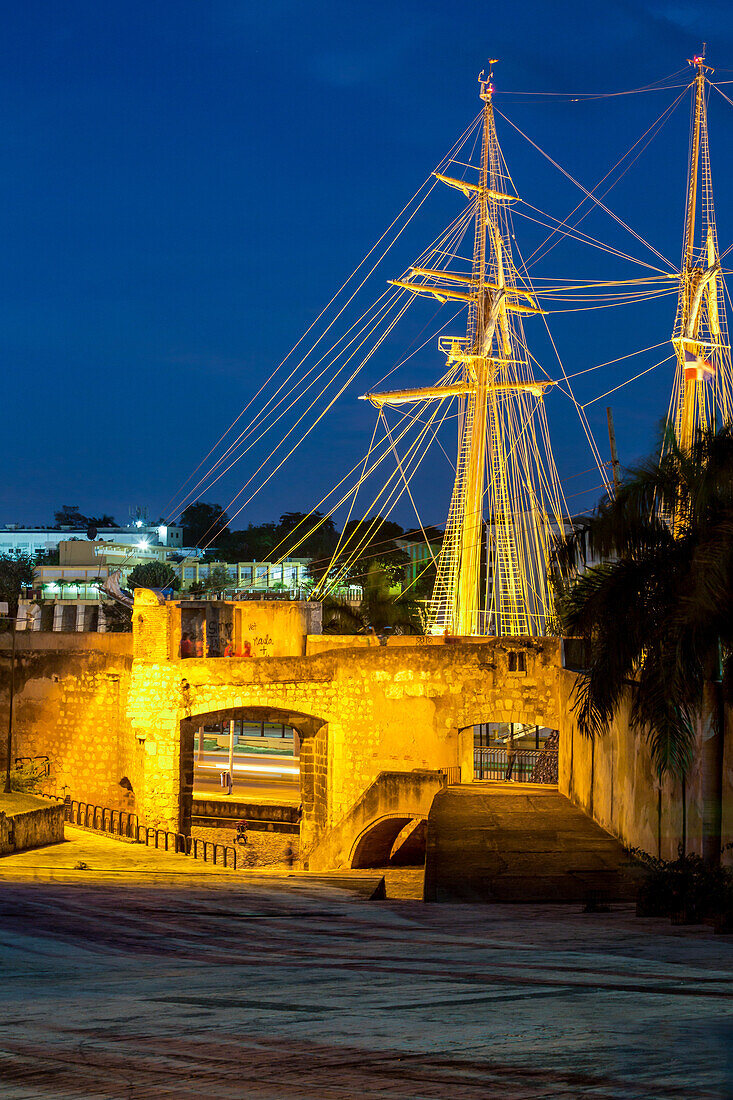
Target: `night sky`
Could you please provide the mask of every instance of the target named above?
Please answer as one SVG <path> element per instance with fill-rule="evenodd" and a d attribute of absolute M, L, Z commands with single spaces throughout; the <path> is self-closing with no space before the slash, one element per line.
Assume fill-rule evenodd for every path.
<path fill-rule="evenodd" d="M 0 297 L 5 413 L 0 522 L 48 523 L 61 503 L 126 520 L 129 506 L 147 505 L 153 519 L 165 514 L 178 488 L 480 109 L 476 74 L 496 56 L 496 106 L 587 187 L 592 187 L 691 79 L 685 64 L 705 39 L 714 81 L 733 81 L 733 10 L 727 2 L 496 5 L 468 0 L 373 0 L 369 3 L 224 0 L 1 4 L 0 117 L 3 292 Z M 392 339 L 293 458 L 237 519 L 237 527 L 312 507 L 365 451 L 374 425 L 374 410 L 355 399 L 422 340 L 437 316 L 434 304 L 419 300 Z M 690 109 L 688 97 L 607 199 L 608 205 L 676 266 L 680 259 Z M 668 339 L 674 318 L 673 297 L 636 306 L 550 317 L 552 332 L 569 374 Z M 631 463 L 649 451 L 670 396 L 671 362 L 587 409 L 604 458 L 608 457 L 605 406 L 613 404 L 622 463 Z M 520 196 L 561 219 L 583 197 L 500 117 L 499 136 Z M 554 394 L 546 403 L 554 449 L 571 510 L 591 505 L 600 480 L 568 399 Z M 733 242 L 733 107 L 712 90 L 710 105 L 711 150 L 721 252 Z M 460 194 L 436 191 L 372 283 L 373 299 L 462 207 Z M 561 244 L 534 269 L 544 277 L 633 278 L 646 270 L 583 246 Z M 443 523 L 452 480 L 448 462 L 439 452 L 414 485 L 423 522 Z M 578 378 L 575 395 L 584 403 L 670 353 L 671 346 Z M 581 223 L 584 231 L 663 269 L 655 254 L 598 211 Z M 424 385 L 444 373 L 444 362 L 432 340 L 389 385 Z M 573 102 L 568 98 L 514 92 L 603 93 L 645 86 L 669 75 L 674 90 Z M 204 498 L 226 505 L 253 469 L 245 458 Z M 540 320 L 525 323 L 531 349 L 554 378 L 559 374 Z M 546 235 L 535 223 L 516 217 L 516 241 L 526 256 Z M 405 502 L 393 517 L 410 526 L 415 517 Z M 456 440 L 449 430 L 442 439 L 450 454 Z"/>

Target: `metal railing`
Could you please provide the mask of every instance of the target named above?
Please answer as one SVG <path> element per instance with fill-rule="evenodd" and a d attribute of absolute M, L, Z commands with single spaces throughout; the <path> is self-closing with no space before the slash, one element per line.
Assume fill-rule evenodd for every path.
<path fill-rule="evenodd" d="M 63 802 L 65 807 L 65 822 L 137 842 L 156 849 L 188 856 L 228 868 L 237 869 L 237 853 L 235 847 L 188 836 L 163 829 L 140 824 L 136 814 L 84 802 L 55 794 L 49 794 L 45 796 Z"/>
<path fill-rule="evenodd" d="M 236 849 L 230 846 L 187 836 L 181 833 L 174 833 L 158 828 L 138 825 L 136 839 L 141 843 L 152 845 L 159 851 L 161 847 L 166 851 L 171 850 L 179 854 L 190 856 L 195 859 L 202 858 L 204 862 L 209 862 L 209 856 L 214 865 L 220 864 L 226 867 L 230 866 L 230 852 L 231 854 L 231 866 L 236 870 Z"/>
<path fill-rule="evenodd" d="M 49 778 L 51 767 L 49 756 L 23 756 L 21 757 L 16 757 L 14 762 L 16 770 L 28 771 L 33 774 L 36 779 Z"/>
<path fill-rule="evenodd" d="M 68 796 L 64 799 L 65 807 L 65 819 L 68 823 L 92 829 L 128 839 L 136 839 L 136 830 L 138 826 L 138 820 L 137 815 L 123 811 L 108 808 L 73 799 Z"/>
<path fill-rule="evenodd" d="M 492 747 L 474 748 L 474 779 L 479 780 L 487 779 L 518 782 L 558 784 L 558 748 L 522 749 L 509 750 L 501 745 Z"/>
<path fill-rule="evenodd" d="M 458 766 L 452 766 L 439 769 L 440 773 L 443 778 L 443 786 L 460 785 L 461 781 L 461 768 L 459 764 Z"/>

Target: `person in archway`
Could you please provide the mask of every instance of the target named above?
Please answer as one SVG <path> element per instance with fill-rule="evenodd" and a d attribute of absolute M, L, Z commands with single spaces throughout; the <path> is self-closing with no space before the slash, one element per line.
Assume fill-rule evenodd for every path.
<path fill-rule="evenodd" d="M 190 658 L 194 656 L 194 645 L 190 635 L 188 632 L 184 632 L 182 636 L 181 645 L 181 659 Z"/>

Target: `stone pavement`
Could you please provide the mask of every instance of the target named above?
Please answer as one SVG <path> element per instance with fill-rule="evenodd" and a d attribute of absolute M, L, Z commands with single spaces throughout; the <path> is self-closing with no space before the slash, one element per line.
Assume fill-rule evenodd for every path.
<path fill-rule="evenodd" d="M 180 882 L 212 888 L 230 889 L 238 881 L 275 880 L 283 886 L 294 887 L 314 883 L 332 885 L 370 898 L 383 881 L 384 875 L 382 870 L 334 871 L 311 875 L 306 872 L 281 868 L 249 867 L 240 862 L 236 870 L 169 851 L 160 850 L 120 838 L 112 838 L 94 831 L 65 824 L 66 842 L 24 851 L 0 860 L 0 884 L 4 881 L 31 880 L 79 883 L 83 879 L 128 887 L 136 883 L 150 885 Z"/>
<path fill-rule="evenodd" d="M 0 961 L 4 1006 L 0 1024 L 0 1094 L 4 1100 L 210 1100 L 340 1100 L 375 1096 L 391 1100 L 525 1100 L 661 1100 L 733 1097 L 733 938 L 713 936 L 707 928 L 673 928 L 665 921 L 636 919 L 625 904 L 606 914 L 584 915 L 576 905 L 427 905 L 410 900 L 370 902 L 355 894 L 298 877 L 149 872 L 62 869 L 62 846 L 0 860 Z"/>

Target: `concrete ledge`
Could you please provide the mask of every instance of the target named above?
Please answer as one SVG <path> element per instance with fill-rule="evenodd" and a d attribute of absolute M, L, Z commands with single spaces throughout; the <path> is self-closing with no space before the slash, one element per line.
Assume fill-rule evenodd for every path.
<path fill-rule="evenodd" d="M 103 633 L 89 632 L 32 631 L 18 631 L 16 635 L 16 650 L 17 654 L 37 652 L 62 652 L 75 653 L 96 652 L 114 656 L 132 656 L 133 638 L 132 633 L 116 632 Z M 12 636 L 9 631 L 0 635 L 0 650 L 9 651 L 12 646 Z"/>
<path fill-rule="evenodd" d="M 234 798 L 222 799 L 209 799 L 198 796 L 193 798 L 192 817 L 198 825 L 204 819 L 214 819 L 218 822 L 224 821 L 230 824 L 243 819 L 250 823 L 259 822 L 284 824 L 299 826 L 301 814 L 299 804 L 252 802 L 239 800 Z"/>
<path fill-rule="evenodd" d="M 21 794 L 0 795 L 0 857 L 15 852 L 62 842 L 64 838 L 64 804 L 50 804 L 43 799 Z"/>
<path fill-rule="evenodd" d="M 248 832 L 267 832 L 294 835 L 300 835 L 300 824 L 287 822 L 258 820 L 251 818 L 246 818 L 248 826 Z M 209 817 L 192 814 L 192 826 L 207 828 L 221 828 L 233 830 L 235 823 L 235 819 L 216 817 Z"/>

